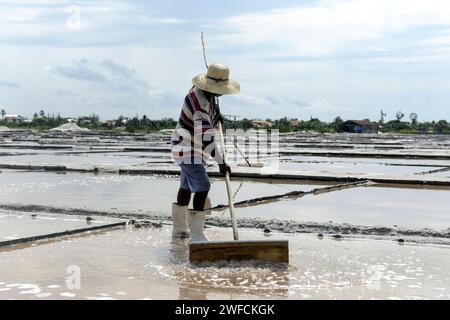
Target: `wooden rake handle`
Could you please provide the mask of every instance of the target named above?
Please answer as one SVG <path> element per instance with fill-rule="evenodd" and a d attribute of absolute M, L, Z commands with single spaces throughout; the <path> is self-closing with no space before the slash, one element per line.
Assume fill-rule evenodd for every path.
<path fill-rule="evenodd" d="M 234 240 L 239 240 L 238 230 L 237 225 L 237 221 L 234 207 L 232 190 L 231 187 L 230 176 L 228 170 L 225 174 L 225 179 L 227 191 L 230 212 L 233 230 L 233 234 Z M 222 153 L 224 164 L 226 157 L 226 153 L 224 137 L 222 129 L 222 125 L 220 121 L 219 120 L 218 127 L 222 148 L 223 150 L 223 155 Z"/>

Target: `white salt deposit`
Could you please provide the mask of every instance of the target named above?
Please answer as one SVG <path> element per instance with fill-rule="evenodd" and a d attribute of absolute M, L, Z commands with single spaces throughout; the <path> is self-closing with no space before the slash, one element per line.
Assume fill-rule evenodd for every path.
<path fill-rule="evenodd" d="M 86 128 L 82 128 L 77 125 L 73 123 L 67 123 L 62 125 L 61 125 L 58 127 L 52 129 L 49 131 L 53 131 L 70 132 L 89 132 L 90 130 Z"/>
<path fill-rule="evenodd" d="M 65 297 L 69 297 L 69 298 L 77 296 L 75 294 L 68 292 L 64 292 L 59 294 L 61 295 L 59 296 Z"/>
<path fill-rule="evenodd" d="M 41 293 L 34 295 L 38 298 L 46 298 L 52 295 L 52 293 Z"/>

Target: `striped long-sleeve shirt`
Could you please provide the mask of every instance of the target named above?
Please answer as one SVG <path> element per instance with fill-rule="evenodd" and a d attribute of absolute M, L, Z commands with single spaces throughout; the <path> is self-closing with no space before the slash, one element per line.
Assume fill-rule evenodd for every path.
<path fill-rule="evenodd" d="M 210 155 L 215 156 L 216 145 L 214 140 L 214 136 L 216 132 L 214 120 L 216 110 L 206 98 L 202 91 L 194 86 L 188 93 L 185 98 L 177 125 L 171 139 L 172 149 L 172 155 L 176 163 L 195 164 L 201 164 L 208 159 Z"/>

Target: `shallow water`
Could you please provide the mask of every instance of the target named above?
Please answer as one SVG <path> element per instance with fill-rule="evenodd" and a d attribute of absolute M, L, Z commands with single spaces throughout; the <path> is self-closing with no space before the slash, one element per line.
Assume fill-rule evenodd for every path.
<path fill-rule="evenodd" d="M 432 167 L 410 166 L 395 166 L 383 163 L 343 162 L 332 162 L 308 163 L 285 161 L 287 162 L 280 162 L 280 169 L 285 170 L 301 170 L 334 173 L 364 174 L 412 174 L 432 170 L 439 169 L 442 167 Z"/>
<path fill-rule="evenodd" d="M 87 145 L 82 148 L 76 145 L 76 141 L 67 141 L 74 145 L 74 149 L 61 150 L 31 149 L 13 149 L 0 147 L 0 151 L 11 155 L 0 156 L 0 163 L 7 163 L 35 164 L 56 165 L 120 166 L 129 165 L 146 165 L 171 163 L 171 153 L 166 151 L 162 152 L 154 151 L 118 152 L 122 145 L 114 146 L 103 146 L 104 153 L 100 151 L 101 145 L 95 150 L 90 150 Z M 327 172 L 348 173 L 412 174 L 441 168 L 441 166 L 448 166 L 450 162 L 443 160 L 409 159 L 380 159 L 324 157 L 296 155 L 288 156 L 282 155 L 279 159 L 279 168 L 283 170 L 301 170 Z M 162 147 L 168 147 L 164 141 L 141 144 L 135 146 L 146 148 L 153 146 Z M 244 163 L 244 159 L 235 151 L 233 151 L 236 157 L 236 162 L 230 158 L 230 163 Z M 261 159 L 266 165 L 270 164 L 268 159 Z M 251 160 L 251 162 L 259 162 L 259 160 Z"/>
<path fill-rule="evenodd" d="M 239 217 L 260 217 L 268 219 L 273 218 L 303 221 L 348 223 L 371 226 L 376 225 L 393 227 L 395 225 L 410 228 L 430 228 L 440 230 L 450 228 L 450 190 L 399 189 L 394 188 L 375 187 L 360 187 L 315 195 L 309 195 L 293 200 L 287 199 L 265 205 L 243 208 L 239 208 Z"/>
<path fill-rule="evenodd" d="M 20 238 L 30 237 L 76 229 L 95 226 L 103 224 L 107 221 L 110 223 L 113 221 L 103 218 L 99 221 L 98 219 L 87 222 L 85 216 L 82 217 L 70 216 L 53 215 L 45 213 L 35 214 L 37 213 L 20 213 L 8 214 L 3 211 L 0 211 L 0 241 L 12 240 Z"/>
<path fill-rule="evenodd" d="M 60 174 L 49 172 L 33 172 L 5 170 L 0 174 L 0 203 L 34 204 L 59 207 L 64 206 L 79 208 L 87 208 L 99 210 L 117 210 L 156 212 L 170 214 L 171 204 L 175 201 L 179 183 L 179 177 L 124 175 L 99 175 L 71 172 L 64 174 Z M 325 185 L 316 184 L 272 183 L 268 181 L 233 180 L 232 185 L 236 202 L 252 198 L 277 194 L 283 194 L 294 190 L 307 191 Z M 210 195 L 213 205 L 228 203 L 225 182 L 219 179 L 211 179 L 211 190 Z"/>
<path fill-rule="evenodd" d="M 427 176 L 434 177 L 441 177 L 450 178 L 450 170 L 447 170 L 445 171 L 432 173 L 424 175 L 426 178 Z"/>
<path fill-rule="evenodd" d="M 373 298 L 398 299 L 450 298 L 450 251 L 446 248 L 434 246 L 402 245 L 393 242 L 375 241 L 319 239 L 313 235 L 293 235 L 273 234 L 271 239 L 284 238 L 290 240 L 290 265 L 286 268 L 279 265 L 249 263 L 190 265 L 187 260 L 187 249 L 185 241 L 170 241 L 170 226 L 157 229 L 118 230 L 67 239 L 7 252 L 0 251 L 0 262 L 2 269 L 0 276 L 0 299 L 204 299 L 369 299 Z M 231 230 L 221 228 L 207 228 L 206 233 L 210 239 L 231 239 Z M 267 238 L 260 232 L 249 230 L 241 230 L 241 239 L 258 239 Z M 80 289 L 72 287 L 74 271 L 80 270 Z"/>
<path fill-rule="evenodd" d="M 0 163 L 12 163 L 29 164 L 33 165 L 37 164 L 44 165 L 58 165 L 62 166 L 69 165 L 88 165 L 95 166 L 142 165 L 156 163 L 173 163 L 170 156 L 170 153 L 158 153 L 117 152 L 94 152 L 66 151 L 26 154 L 31 152 L 25 150 L 21 150 L 22 154 L 18 155 L 10 155 L 0 157 Z"/>
<path fill-rule="evenodd" d="M 347 236 L 339 241 L 326 235 L 322 240 L 314 234 L 284 234 L 273 232 L 267 235 L 256 229 L 240 229 L 241 239 L 290 239 L 290 264 L 287 268 L 279 265 L 247 263 L 192 265 L 188 263 L 186 241 L 171 241 L 171 225 L 153 229 L 125 229 L 99 232 L 0 249 L 0 299 L 275 299 L 372 299 L 450 299 L 450 252 L 448 246 L 428 245 L 412 245 L 408 237 L 403 245 L 395 241 L 371 240 Z M 237 209 L 238 217 L 261 217 L 269 221 L 274 218 L 303 221 L 348 223 L 352 225 L 416 228 L 446 229 L 450 227 L 449 202 L 450 188 L 419 189 L 393 185 L 389 188 L 378 186 L 361 187 L 289 199 Z M 111 212 L 158 213 L 168 216 L 179 185 L 178 177 L 99 174 L 35 172 L 0 170 L 0 205 L 6 204 L 82 208 Z M 73 144 L 73 149 L 0 148 L 0 163 L 23 163 L 45 165 L 128 166 L 132 165 L 149 166 L 170 161 L 168 150 L 119 152 L 125 146 L 143 149 L 156 146 L 167 149 L 168 136 L 86 137 L 70 138 L 17 134 L 22 139 L 35 139 L 34 146 Z M 282 155 L 280 169 L 321 171 L 331 173 L 412 174 L 450 166 L 447 160 L 354 158 Z M 315 144 L 314 150 L 327 150 L 319 147 L 331 143 L 328 149 L 335 151 L 337 143 L 352 144 L 360 151 L 381 151 L 369 143 L 404 146 L 403 152 L 447 152 L 449 141 L 447 136 L 350 135 L 296 134 L 282 137 L 282 147 L 292 147 L 284 142 Z M 38 216 L 32 219 L 31 213 L 24 211 L 20 213 L 0 210 L 0 240 L 41 234 L 88 226 L 84 217 L 34 212 Z M 268 180 L 232 180 L 235 202 L 258 197 L 282 194 L 292 191 L 306 191 L 329 184 L 288 181 L 281 183 Z M 225 184 L 221 179 L 211 179 L 212 185 L 210 196 L 214 205 L 227 203 Z M 231 240 L 231 228 L 208 227 L 206 235 L 212 240 Z M 70 276 L 75 269 L 81 272 L 81 288 L 70 287 Z M 90 225 L 109 222 L 107 217 L 96 218 Z M 448 171 L 429 175 L 448 177 Z M 108 152 L 91 152 L 90 148 L 107 150 Z M 14 144 L 29 144 L 19 139 Z M 397 240 L 397 236 L 381 238 Z M 229 215 L 228 211 L 214 215 Z M 252 228 L 254 220 L 248 220 Z"/>
<path fill-rule="evenodd" d="M 301 221 L 348 223 L 369 226 L 395 226 L 410 228 L 427 228 L 442 230 L 450 227 L 449 203 L 450 189 L 414 189 L 378 187 L 374 186 L 348 189 L 315 195 L 306 195 L 297 199 L 283 199 L 269 203 L 260 203 L 254 207 L 239 208 L 237 212 L 239 217 L 258 217 L 266 219 L 274 218 Z M 179 182 L 179 177 L 124 175 L 107 174 L 99 175 L 71 172 L 64 174 L 48 172 L 33 172 L 5 170 L 0 174 L 0 203 L 79 208 L 103 211 L 141 213 L 153 213 L 170 215 L 171 205 L 175 200 Z M 232 187 L 236 202 L 295 191 L 306 191 L 325 186 L 317 184 L 297 184 L 292 181 L 281 183 L 262 180 L 257 181 L 245 180 L 232 180 Z M 220 179 L 211 179 L 212 185 L 210 195 L 213 206 L 228 203 L 224 181 Z M 218 214 L 229 216 L 227 211 Z"/>
<path fill-rule="evenodd" d="M 411 174 L 438 169 L 450 165 L 449 161 L 441 160 L 396 159 L 377 159 L 373 158 L 369 159 L 361 158 L 354 159 L 350 158 L 324 157 L 302 156 L 282 156 L 280 159 L 280 169 L 287 170 L 301 170 L 344 173 L 342 172 L 354 173 L 399 174 Z"/>

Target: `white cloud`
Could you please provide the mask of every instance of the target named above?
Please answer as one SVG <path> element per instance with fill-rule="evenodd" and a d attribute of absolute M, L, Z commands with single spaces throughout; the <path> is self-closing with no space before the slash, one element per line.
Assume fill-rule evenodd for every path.
<path fill-rule="evenodd" d="M 235 103 L 247 105 L 265 106 L 272 105 L 276 103 L 275 99 L 265 95 L 254 95 L 244 94 L 240 94 L 238 95 L 234 95 L 229 97 L 225 97 L 230 101 L 231 101 Z"/>
<path fill-rule="evenodd" d="M 450 27 L 446 32 L 442 32 L 442 33 L 436 36 L 431 37 L 427 39 L 423 40 L 422 44 L 426 46 L 448 47 L 450 47 Z"/>
<path fill-rule="evenodd" d="M 378 117 L 379 108 L 396 111 L 399 105 L 420 112 L 420 107 L 430 112 L 430 118 L 448 116 L 450 56 L 450 0 L 319 0 L 283 9 L 283 1 L 271 1 L 261 5 L 232 6 L 218 18 L 216 5 L 200 7 L 193 13 L 159 2 L 100 0 L 94 2 L 87 0 L 0 0 L 0 35 L 1 51 L 0 72 L 4 81 L 21 84 L 13 90 L 11 84 L 0 84 L 2 103 L 23 113 L 43 109 L 55 112 L 78 114 L 95 112 L 106 118 L 120 114 L 147 113 L 149 117 L 178 116 L 183 97 L 190 86 L 192 76 L 204 71 L 198 32 L 205 30 L 209 61 L 222 61 L 231 67 L 231 77 L 241 82 L 242 94 L 223 98 L 222 108 L 225 113 L 257 118 L 289 116 L 303 119 L 315 116 L 328 121 L 338 115 L 357 118 Z M 66 11 L 73 5 L 80 7 L 80 19 L 69 20 L 74 11 Z M 272 4 L 273 10 L 248 11 L 255 7 L 267 8 Z M 81 56 L 90 60 L 88 65 L 82 63 Z"/>
<path fill-rule="evenodd" d="M 222 112 L 226 114 L 233 114 L 251 118 L 271 118 L 276 119 L 284 116 L 291 117 L 296 117 L 302 119 L 309 119 L 310 116 L 317 117 L 323 120 L 330 120 L 340 114 L 347 114 L 349 109 L 345 107 L 336 106 L 327 99 L 323 97 L 309 100 L 292 97 L 277 98 L 262 94 L 258 95 L 238 94 L 240 95 L 225 96 L 221 98 L 223 107 Z"/>
<path fill-rule="evenodd" d="M 398 34 L 417 27 L 450 25 L 450 0 L 430 0 L 426 1 L 418 0 L 359 0 L 337 1 L 324 0 L 310 6 L 303 6 L 235 16 L 227 19 L 216 26 L 233 32 L 223 36 L 228 42 L 239 44 L 265 44 L 272 48 L 271 52 L 289 56 L 302 55 L 325 55 L 347 50 L 366 50 L 370 46 L 380 47 L 384 50 L 384 42 L 387 36 Z"/>
<path fill-rule="evenodd" d="M 61 89 L 57 89 L 55 92 L 55 93 L 57 96 L 73 98 L 78 96 L 78 95 L 70 90 Z"/>
<path fill-rule="evenodd" d="M 21 87 L 20 86 L 18 83 L 9 81 L 0 81 L 0 87 L 17 88 Z"/>
<path fill-rule="evenodd" d="M 51 69 L 51 71 L 62 76 L 72 79 L 78 80 L 99 82 L 104 83 L 108 82 L 108 79 L 101 73 L 94 69 L 86 59 L 81 59 L 79 60 L 73 61 L 71 65 L 67 66 L 57 66 Z"/>
<path fill-rule="evenodd" d="M 174 18 L 157 18 L 159 19 L 154 19 L 155 22 L 160 22 L 166 24 L 181 24 L 186 22 L 185 20 Z"/>
<path fill-rule="evenodd" d="M 145 9 L 146 4 L 133 1 L 128 2 L 119 0 L 105 0 L 91 1 L 87 0 L 67 1 L 63 0 L 47 1 L 43 0 L 29 1 L 22 1 L 0 0 L 0 43 L 5 44 L 20 45 L 26 47 L 36 44 L 40 46 L 55 47 L 84 47 L 119 46 L 134 43 L 143 43 L 154 40 L 161 41 L 161 29 L 170 30 L 175 33 L 179 30 L 184 31 L 186 30 L 176 28 L 188 21 L 172 16 L 167 16 L 150 9 Z"/>
<path fill-rule="evenodd" d="M 106 59 L 102 61 L 94 61 L 84 58 L 73 61 L 69 64 L 48 68 L 50 73 L 68 82 L 75 91 L 60 88 L 54 91 L 55 96 L 60 102 L 62 98 L 74 105 L 80 105 L 78 112 L 87 112 L 79 110 L 90 110 L 104 117 L 109 117 L 112 113 L 115 117 L 121 114 L 126 115 L 145 114 L 153 118 L 159 118 L 167 115 L 176 116 L 181 105 L 183 95 L 177 95 L 167 90 L 157 90 L 143 79 L 135 69 L 118 63 L 111 59 Z"/>
<path fill-rule="evenodd" d="M 133 34 L 130 30 L 132 25 L 139 25 L 147 13 L 141 11 L 133 4 L 115 0 L 83 1 L 44 1 L 38 0 L 30 3 L 10 1 L 2 2 L 0 13 L 0 40 L 4 43 L 18 44 L 28 46 L 35 42 L 42 46 L 49 45 L 65 46 L 69 44 L 98 46 L 104 43 L 119 43 L 124 41 L 128 38 L 133 38 Z M 139 30 L 133 29 L 137 34 Z M 118 25 L 123 27 L 116 29 Z M 111 32 L 114 28 L 116 32 Z"/>

